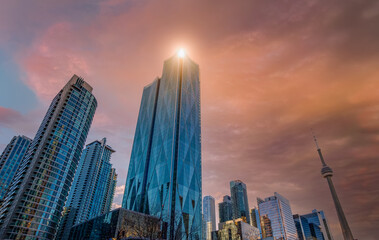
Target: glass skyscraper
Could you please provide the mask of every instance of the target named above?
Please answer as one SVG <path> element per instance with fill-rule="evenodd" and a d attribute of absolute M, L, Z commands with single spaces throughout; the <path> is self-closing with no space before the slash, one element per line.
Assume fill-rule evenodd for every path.
<path fill-rule="evenodd" d="M 211 196 L 205 196 L 203 200 L 203 212 L 204 220 L 206 224 L 206 239 L 209 240 L 211 239 L 211 233 L 212 231 L 216 231 L 216 225 L 215 206 L 215 199 Z"/>
<path fill-rule="evenodd" d="M 199 66 L 186 56 L 175 56 L 165 61 L 161 78 L 157 78 L 154 82 L 144 88 L 135 134 L 122 206 L 127 209 L 141 212 L 160 217 L 169 224 L 169 239 L 177 238 L 179 234 L 189 239 L 200 239 L 202 224 L 202 189 L 201 166 L 201 135 L 200 112 L 200 93 Z"/>
<path fill-rule="evenodd" d="M 259 212 L 257 208 L 254 208 L 250 210 L 250 215 L 251 223 L 249 223 L 253 226 L 258 228 L 259 224 L 260 226 L 259 219 Z"/>
<path fill-rule="evenodd" d="M 233 214 L 231 197 L 227 195 L 226 194 L 223 198 L 223 202 L 219 203 L 219 219 L 220 223 L 222 223 L 233 219 Z"/>
<path fill-rule="evenodd" d="M 10 142 L 6 147 L 3 152 L 0 156 L 0 203 L 1 203 L 11 183 L 13 178 L 16 173 L 21 162 L 32 140 L 30 138 L 23 136 L 14 136 Z"/>
<path fill-rule="evenodd" d="M 316 238 L 315 235 L 313 239 L 313 237 L 311 233 L 307 219 L 297 214 L 296 214 L 294 215 L 293 215 L 295 226 L 296 227 L 299 240 L 312 240 Z"/>
<path fill-rule="evenodd" d="M 263 232 L 263 229 L 270 229 L 270 233 L 272 231 L 272 235 L 274 239 L 287 240 L 297 240 L 298 238 L 297 232 L 294 221 L 289 201 L 278 193 L 274 193 L 274 196 L 269 197 L 264 200 L 258 198 L 258 205 L 261 223 L 267 225 L 261 227 Z M 271 234 L 266 234 L 268 238 Z"/>
<path fill-rule="evenodd" d="M 333 240 L 328 223 L 323 211 L 312 210 L 312 213 L 307 214 L 303 215 L 299 215 L 297 214 L 293 216 L 299 237 L 300 240 Z"/>
<path fill-rule="evenodd" d="M 61 216 L 79 161 L 80 157 L 88 132 L 90 128 L 97 104 L 96 100 L 92 93 L 92 87 L 81 78 L 74 75 L 68 83 L 58 93 L 53 100 L 16 174 L 0 209 L 0 219 L 1 223 L 0 234 L 0 239 L 39 239 L 46 240 L 54 238 Z"/>
<path fill-rule="evenodd" d="M 117 176 L 118 176 L 115 168 L 112 168 L 110 172 L 110 174 L 107 180 L 107 183 L 105 196 L 105 200 L 102 208 L 105 213 L 111 210 L 114 198 L 115 191 L 117 182 Z"/>
<path fill-rule="evenodd" d="M 58 239 L 68 239 L 71 227 L 75 225 L 106 213 L 110 211 L 113 199 L 117 175 L 115 174 L 115 170 L 110 162 L 111 154 L 115 152 L 111 147 L 106 144 L 106 139 L 104 138 L 100 141 L 97 140 L 87 145 L 82 154 L 80 161 L 66 205 L 63 217 L 59 228 Z"/>
<path fill-rule="evenodd" d="M 249 223 L 250 225 L 250 215 L 249 210 L 250 212 L 248 201 L 246 184 L 239 180 L 235 180 L 230 182 L 231 197 L 232 201 L 233 213 L 233 218 L 235 219 L 243 217 L 245 217 L 248 224 Z"/>

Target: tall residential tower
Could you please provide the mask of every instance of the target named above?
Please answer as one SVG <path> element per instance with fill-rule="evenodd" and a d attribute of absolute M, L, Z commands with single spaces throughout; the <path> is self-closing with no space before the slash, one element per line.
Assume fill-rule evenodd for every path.
<path fill-rule="evenodd" d="M 115 174 L 115 170 L 110 162 L 111 154 L 115 152 L 111 147 L 106 144 L 106 139 L 104 138 L 100 141 L 97 140 L 87 145 L 83 151 L 76 175 L 67 201 L 63 217 L 59 228 L 58 239 L 68 239 L 69 237 L 70 230 L 72 226 L 83 222 L 106 213 L 110 211 L 113 199 L 117 175 Z"/>
<path fill-rule="evenodd" d="M 165 61 L 161 78 L 157 78 L 154 82 L 144 88 L 141 103 L 131 156 L 123 201 L 124 208 L 149 214 L 160 217 L 169 224 L 169 239 L 179 238 L 197 239 L 201 238 L 202 218 L 202 189 L 201 166 L 201 135 L 200 112 L 200 93 L 199 66 L 188 57 L 180 54 Z"/>
<path fill-rule="evenodd" d="M 1 207 L 0 212 L 0 239 L 35 239 L 48 240 L 54 238 L 69 191 L 78 165 L 80 157 L 97 105 L 96 99 L 92 94 L 92 87 L 81 78 L 74 75 L 68 83 L 58 93 L 53 100 L 17 172 Z"/>
<path fill-rule="evenodd" d="M 318 154 L 321 161 L 322 165 L 321 173 L 324 178 L 326 178 L 330 189 L 331 193 L 336 209 L 340 224 L 342 231 L 344 239 L 345 240 L 354 240 L 353 236 L 342 208 L 342 206 L 340 202 L 332 180 L 333 173 L 332 169 L 328 166 L 327 166 L 325 162 L 320 148 L 317 141 L 316 137 L 314 135 L 314 140 L 316 145 Z"/>
<path fill-rule="evenodd" d="M 1 203 L 11 183 L 13 178 L 16 173 L 21 162 L 32 140 L 27 137 L 23 136 L 15 136 L 6 147 L 0 157 L 0 203 Z"/>

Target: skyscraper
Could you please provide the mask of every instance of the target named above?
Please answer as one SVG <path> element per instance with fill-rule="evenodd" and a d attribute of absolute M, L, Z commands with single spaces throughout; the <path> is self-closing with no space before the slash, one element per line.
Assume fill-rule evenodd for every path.
<path fill-rule="evenodd" d="M 199 67 L 188 56 L 178 55 L 166 60 L 164 64 L 162 77 L 157 79 L 151 84 L 144 88 L 135 134 L 123 201 L 123 208 L 142 212 L 160 217 L 169 224 L 168 236 L 171 240 L 180 234 L 190 239 L 201 239 L 202 201 L 201 156 L 200 96 Z"/>
<path fill-rule="evenodd" d="M 259 212 L 258 208 L 255 207 L 250 210 L 250 216 L 251 222 L 250 224 L 255 227 L 259 229 L 260 233 L 262 232 L 260 220 Z M 262 239 L 262 234 L 261 237 Z"/>
<path fill-rule="evenodd" d="M 314 240 L 333 240 L 327 220 L 323 211 L 319 211 L 315 209 L 312 213 L 301 215 L 295 214 L 294 218 L 297 230 L 300 240 L 309 240 L 307 239 Z"/>
<path fill-rule="evenodd" d="M 253 207 L 250 211 L 250 222 L 251 226 L 258 227 L 259 223 L 259 214 L 258 209 L 254 208 Z"/>
<path fill-rule="evenodd" d="M 316 235 L 311 233 L 310 226 L 306 218 L 297 214 L 293 215 L 294 220 L 297 231 L 298 236 L 299 240 L 317 240 Z M 324 240 L 323 238 L 320 240 Z"/>
<path fill-rule="evenodd" d="M 223 202 L 219 203 L 219 219 L 220 223 L 222 223 L 233 219 L 233 214 L 231 197 L 227 195 L 226 194 L 223 198 Z"/>
<path fill-rule="evenodd" d="M 206 239 L 209 240 L 211 239 L 211 233 L 212 231 L 216 231 L 216 226 L 215 207 L 215 199 L 211 196 L 205 196 L 203 200 L 203 210 L 204 220 L 206 223 Z"/>
<path fill-rule="evenodd" d="M 260 230 L 260 234 L 262 239 L 267 239 L 271 237 L 272 239 L 273 235 L 273 232 L 270 219 L 269 219 L 267 214 L 265 215 L 260 216 L 260 221 L 261 225 Z M 282 239 L 284 238 L 279 238 Z"/>
<path fill-rule="evenodd" d="M 324 213 L 321 209 L 321 211 L 319 211 L 315 209 L 311 211 L 313 212 L 311 213 L 302 215 L 302 217 L 306 218 L 311 227 L 311 229 L 314 229 L 315 236 L 319 239 L 323 239 L 328 240 L 333 240 L 332 234 L 331 234 L 329 225 Z"/>
<path fill-rule="evenodd" d="M 117 182 L 117 178 L 118 176 L 115 168 L 112 168 L 110 174 L 110 175 L 107 180 L 108 180 L 107 183 L 105 196 L 105 200 L 102 209 L 104 210 L 101 212 L 107 212 L 111 210 L 114 198 L 115 191 Z"/>
<path fill-rule="evenodd" d="M 294 221 L 289 201 L 278 193 L 274 193 L 274 196 L 269 197 L 264 200 L 258 198 L 258 205 L 261 223 L 262 224 L 270 223 L 270 228 L 265 227 L 261 227 L 263 232 L 264 228 L 267 233 L 267 229 L 272 232 L 272 236 L 276 239 L 291 240 L 298 240 L 297 232 Z"/>
<path fill-rule="evenodd" d="M 232 201 L 233 211 L 233 216 L 235 219 L 243 217 L 245 217 L 248 224 L 249 223 L 250 225 L 250 217 L 248 199 L 247 194 L 247 190 L 246 186 L 243 182 L 239 180 L 235 180 L 230 182 L 231 197 Z"/>
<path fill-rule="evenodd" d="M 327 166 L 325 162 L 320 148 L 317 141 L 316 137 L 314 135 L 314 140 L 316 144 L 318 154 L 321 161 L 322 165 L 321 173 L 324 178 L 326 178 L 331 192 L 332 196 L 337 212 L 344 239 L 345 240 L 354 240 L 353 236 L 342 208 L 342 206 L 340 202 L 332 180 L 333 173 L 332 169 L 328 166 Z"/>
<path fill-rule="evenodd" d="M 1 226 L 0 231 L 0 239 L 53 239 L 59 223 L 65 202 L 67 198 L 87 135 L 90 128 L 97 104 L 96 100 L 92 93 L 92 87 L 81 78 L 74 75 L 68 83 L 58 93 L 53 100 L 24 158 L 4 200 L 0 213 Z"/>
<path fill-rule="evenodd" d="M 115 152 L 111 147 L 106 144 L 106 139 L 104 138 L 100 141 L 97 140 L 87 145 L 82 154 L 81 158 L 66 205 L 63 217 L 59 228 L 58 239 L 68 239 L 71 227 L 95 217 L 106 213 L 110 211 L 115 189 L 115 170 L 110 162 L 111 154 Z"/>
<path fill-rule="evenodd" d="M 3 152 L 0 156 L 0 203 L 1 203 L 7 190 L 11 183 L 13 178 L 16 173 L 21 162 L 32 140 L 30 138 L 23 136 L 14 136 L 10 142 L 6 147 Z"/>

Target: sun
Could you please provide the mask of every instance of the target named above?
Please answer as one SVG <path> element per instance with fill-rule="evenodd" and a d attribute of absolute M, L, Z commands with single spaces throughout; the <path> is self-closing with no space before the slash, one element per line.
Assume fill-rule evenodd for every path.
<path fill-rule="evenodd" d="M 179 58 L 184 58 L 186 55 L 185 51 L 182 47 L 181 50 L 180 48 L 177 54 Z"/>

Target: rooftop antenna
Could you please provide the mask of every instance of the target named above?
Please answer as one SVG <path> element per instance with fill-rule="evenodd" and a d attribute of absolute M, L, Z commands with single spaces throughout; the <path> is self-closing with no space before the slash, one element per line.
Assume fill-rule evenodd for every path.
<path fill-rule="evenodd" d="M 316 145 L 318 154 L 323 166 L 323 167 L 327 166 L 324 160 L 320 147 L 319 147 L 317 139 L 313 130 L 312 129 L 312 133 L 315 144 Z"/>

